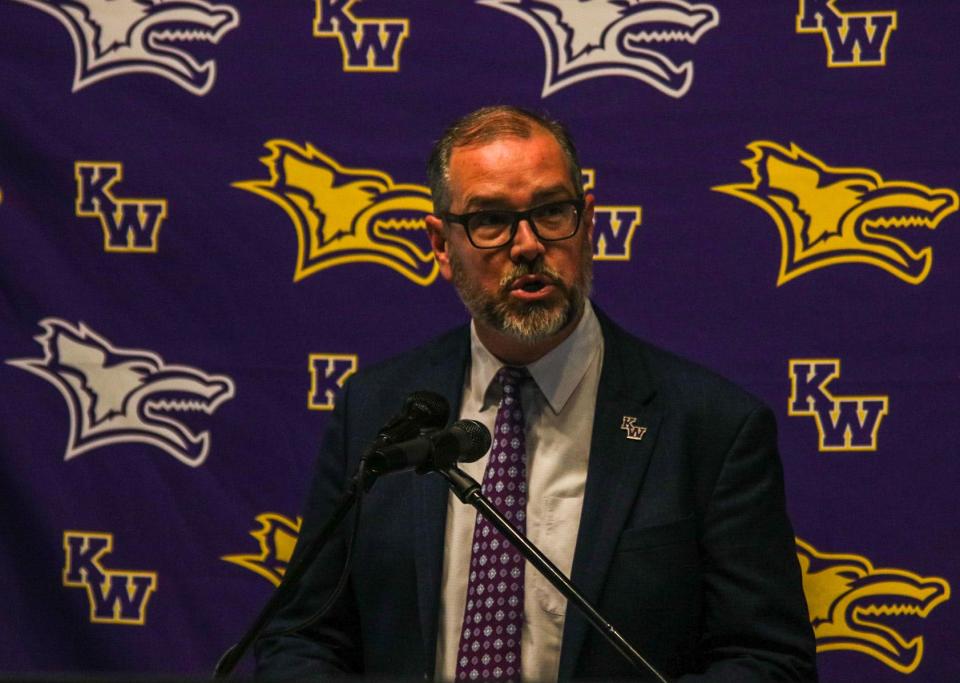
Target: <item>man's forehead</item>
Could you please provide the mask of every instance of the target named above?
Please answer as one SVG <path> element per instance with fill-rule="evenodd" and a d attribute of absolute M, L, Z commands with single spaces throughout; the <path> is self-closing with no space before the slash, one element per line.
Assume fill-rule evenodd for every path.
<path fill-rule="evenodd" d="M 528 192 L 534 200 L 547 201 L 576 192 L 571 186 L 569 163 L 560 145 L 548 131 L 538 130 L 529 136 L 505 135 L 490 140 L 453 147 L 449 163 L 449 185 L 452 193 L 466 204 L 493 203 L 507 199 L 515 191 L 522 189 Z"/>
<path fill-rule="evenodd" d="M 516 132 L 504 132 L 452 146 L 450 154 L 450 165 L 456 158 L 486 149 L 505 144 L 515 144 L 529 146 L 545 144 L 553 149 L 563 157 L 563 151 L 560 144 L 554 136 L 547 130 L 536 126 L 523 134 Z"/>

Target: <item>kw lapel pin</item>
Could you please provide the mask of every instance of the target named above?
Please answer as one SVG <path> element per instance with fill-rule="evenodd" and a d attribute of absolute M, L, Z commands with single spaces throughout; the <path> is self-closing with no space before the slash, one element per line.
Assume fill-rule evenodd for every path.
<path fill-rule="evenodd" d="M 647 428 L 643 426 L 637 426 L 636 423 L 637 417 L 623 416 L 620 428 L 626 432 L 626 439 L 641 441 L 647 430 Z"/>

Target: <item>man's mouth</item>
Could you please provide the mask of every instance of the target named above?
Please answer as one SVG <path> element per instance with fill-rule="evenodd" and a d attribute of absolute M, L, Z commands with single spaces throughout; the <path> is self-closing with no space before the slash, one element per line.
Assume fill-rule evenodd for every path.
<path fill-rule="evenodd" d="M 550 278 L 541 274 L 528 274 L 517 278 L 512 281 L 509 286 L 510 293 L 513 297 L 528 301 L 538 300 L 546 297 L 552 294 L 557 288 L 555 282 Z"/>

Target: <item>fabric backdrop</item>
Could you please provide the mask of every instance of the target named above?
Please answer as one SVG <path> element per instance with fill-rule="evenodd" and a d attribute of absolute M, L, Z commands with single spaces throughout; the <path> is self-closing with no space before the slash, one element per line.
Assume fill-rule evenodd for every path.
<path fill-rule="evenodd" d="M 824 681 L 959 681 L 958 524 L 960 373 L 960 216 L 958 3 L 951 0 L 462 0 L 443 2 L 403 0 L 0 0 L 0 574 L 6 603 L 0 620 L 0 670 L 204 675 L 253 618 L 286 568 L 316 448 L 340 386 L 352 372 L 426 340 L 466 318 L 430 255 L 424 231 L 426 154 L 447 123 L 480 105 L 508 102 L 545 111 L 567 123 L 578 141 L 587 184 L 597 197 L 595 300 L 635 334 L 712 367 L 762 397 L 777 411 L 789 501 Z"/>

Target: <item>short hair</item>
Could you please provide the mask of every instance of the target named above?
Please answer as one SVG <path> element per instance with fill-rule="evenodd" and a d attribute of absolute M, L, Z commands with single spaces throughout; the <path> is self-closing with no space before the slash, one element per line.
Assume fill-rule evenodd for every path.
<path fill-rule="evenodd" d="M 451 201 L 449 186 L 449 161 L 454 148 L 487 143 L 505 137 L 530 138 L 538 128 L 549 134 L 557 141 L 566 160 L 572 184 L 578 198 L 583 198 L 582 173 L 575 145 L 567 129 L 558 121 L 526 109 L 510 105 L 496 105 L 481 108 L 466 115 L 454 122 L 434 145 L 430 155 L 427 168 L 428 180 L 436 212 L 448 211 Z"/>

